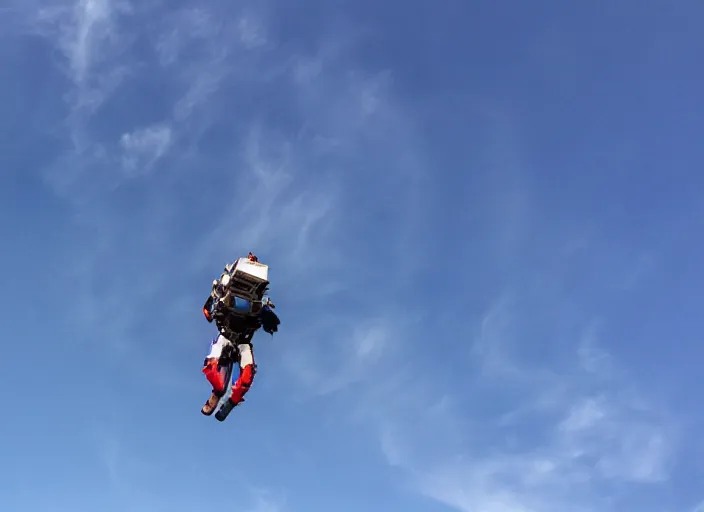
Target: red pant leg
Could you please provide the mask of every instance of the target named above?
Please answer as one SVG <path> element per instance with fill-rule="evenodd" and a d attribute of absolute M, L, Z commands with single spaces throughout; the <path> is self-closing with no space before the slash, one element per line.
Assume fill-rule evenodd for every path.
<path fill-rule="evenodd" d="M 251 344 L 239 344 L 238 348 L 240 355 L 240 375 L 232 387 L 232 393 L 230 398 L 236 405 L 244 400 L 244 396 L 249 390 L 253 382 L 256 371 L 256 366 L 254 361 L 253 350 Z"/>
<path fill-rule="evenodd" d="M 211 385 L 215 394 L 223 397 L 227 378 L 227 368 L 220 368 L 219 363 L 223 348 L 228 341 L 224 336 L 218 335 L 211 343 L 209 354 L 206 357 L 202 371 Z"/>

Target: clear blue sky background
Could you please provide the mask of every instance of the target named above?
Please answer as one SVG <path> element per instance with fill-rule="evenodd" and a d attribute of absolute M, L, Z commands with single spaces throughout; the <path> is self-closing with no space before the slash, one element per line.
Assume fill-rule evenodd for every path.
<path fill-rule="evenodd" d="M 3 512 L 202 511 L 210 507 L 241 512 L 693 512 L 704 499 L 703 415 L 701 411 L 704 191 L 703 4 L 693 1 L 358 1 L 8 0 L 0 8 L 0 222 L 2 238 L 0 508 Z M 210 391 L 200 369 L 213 329 L 199 312 L 211 282 L 226 262 L 251 250 L 269 265 L 282 329 L 273 339 L 260 333 L 255 345 L 259 371 L 246 403 L 223 424 L 198 412 Z"/>

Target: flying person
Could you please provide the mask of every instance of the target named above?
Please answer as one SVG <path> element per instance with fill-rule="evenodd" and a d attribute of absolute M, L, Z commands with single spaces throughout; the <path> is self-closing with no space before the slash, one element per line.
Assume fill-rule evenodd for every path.
<path fill-rule="evenodd" d="M 200 411 L 208 417 L 212 414 L 225 393 L 228 382 L 232 377 L 231 394 L 214 416 L 220 421 L 224 421 L 234 407 L 241 403 L 252 385 L 257 367 L 255 362 L 252 341 L 254 335 L 260 328 L 270 334 L 278 331 L 279 319 L 273 310 L 275 306 L 268 298 L 263 296 L 268 280 L 263 278 L 259 284 L 253 280 L 244 280 L 242 272 L 238 272 L 238 264 L 252 268 L 252 264 L 262 267 L 255 255 L 250 252 L 246 259 L 241 258 L 226 266 L 219 279 L 213 281 L 211 292 L 203 307 L 203 313 L 208 322 L 215 322 L 219 332 L 211 342 L 209 352 L 204 361 L 202 371 L 212 387 L 211 395 Z M 236 378 L 232 371 L 236 363 L 239 367 L 239 373 Z"/>

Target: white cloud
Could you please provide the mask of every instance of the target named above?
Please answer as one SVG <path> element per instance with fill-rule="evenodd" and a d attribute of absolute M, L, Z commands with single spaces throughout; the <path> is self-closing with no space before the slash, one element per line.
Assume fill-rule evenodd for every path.
<path fill-rule="evenodd" d="M 354 321 L 335 316 L 312 323 L 312 328 L 290 333 L 293 337 L 307 339 L 307 346 L 283 346 L 280 356 L 289 372 L 302 384 L 307 392 L 319 395 L 326 395 L 343 391 L 349 387 L 365 382 L 369 377 L 382 369 L 385 355 L 392 349 L 391 334 L 386 325 L 367 319 L 359 325 Z"/>
<path fill-rule="evenodd" d="M 68 101 L 69 111 L 65 121 L 72 146 L 60 161 L 47 170 L 47 182 L 66 198 L 85 189 L 88 180 L 104 190 L 113 190 L 120 180 L 134 176 L 136 171 L 147 169 L 157 162 L 176 138 L 184 142 L 178 150 L 184 155 L 196 153 L 200 135 L 220 113 L 207 111 L 194 118 L 226 79 L 240 71 L 234 61 L 243 56 L 241 52 L 257 48 L 266 42 L 265 32 L 255 16 L 214 17 L 209 9 L 204 7 L 178 9 L 159 19 L 149 32 L 139 23 L 145 15 L 151 15 L 152 4 L 134 4 L 124 0 L 77 0 L 54 3 L 35 12 L 23 8 L 22 12 L 31 32 L 40 35 L 59 50 L 63 60 L 60 64 L 73 86 L 61 95 Z M 159 88 L 171 97 L 174 90 L 181 90 L 180 97 L 173 101 L 163 123 L 138 129 L 133 133 L 124 133 L 120 140 L 124 155 L 113 154 L 108 134 L 95 129 L 95 124 L 101 122 L 100 109 L 108 108 L 118 92 L 127 85 L 136 85 L 143 77 L 140 70 L 151 68 L 148 52 L 134 59 L 135 42 L 153 42 L 155 53 L 162 65 L 169 68 L 167 74 L 150 75 L 164 81 Z M 119 174 L 112 171 L 121 167 L 123 172 Z"/>
<path fill-rule="evenodd" d="M 599 343 L 600 322 L 590 319 L 564 335 L 572 336 L 569 353 L 556 358 L 546 340 L 537 341 L 526 338 L 530 320 L 524 288 L 518 288 L 502 295 L 479 320 L 476 329 L 462 328 L 478 334 L 470 343 L 454 330 L 454 336 L 438 332 L 428 336 L 414 332 L 413 326 L 399 324 L 404 316 L 361 314 L 354 319 L 356 325 L 383 325 L 384 347 L 370 359 L 367 349 L 373 346 L 373 330 L 355 346 L 344 323 L 337 325 L 341 334 L 328 336 L 323 324 L 317 321 L 310 331 L 295 336 L 309 340 L 308 349 L 297 358 L 285 353 L 285 357 L 298 373 L 298 379 L 315 393 L 340 393 L 360 381 L 367 386 L 354 386 L 346 405 L 352 418 L 375 428 L 379 446 L 388 463 L 406 476 L 409 489 L 463 512 L 576 512 L 612 509 L 602 490 L 607 486 L 655 484 L 667 480 L 678 445 L 675 419 L 633 384 L 616 361 Z M 346 361 L 345 369 L 334 365 L 336 361 Z"/>
<path fill-rule="evenodd" d="M 244 44 L 246 48 L 250 49 L 262 46 L 266 44 L 267 40 L 264 30 L 261 24 L 251 17 L 245 16 L 239 19 L 237 26 L 240 36 L 241 42 Z"/>
<path fill-rule="evenodd" d="M 254 497 L 251 499 L 249 504 L 244 506 L 243 511 L 246 512 L 283 512 L 286 510 L 285 499 L 281 496 L 269 490 L 256 489 L 258 490 L 253 491 Z"/>
<path fill-rule="evenodd" d="M 100 56 L 101 44 L 109 40 L 114 33 L 112 22 L 113 6 L 109 0 L 79 0 L 74 7 L 74 27 L 72 33 L 64 35 L 64 43 L 74 75 L 75 80 L 78 85 L 83 84 L 96 58 Z"/>
<path fill-rule="evenodd" d="M 46 182 L 60 195 L 76 204 L 84 202 L 86 197 L 101 189 L 111 189 L 119 179 L 115 173 L 104 172 L 114 166 L 117 160 L 107 148 L 110 143 L 96 136 L 94 128 L 89 126 L 100 108 L 104 107 L 130 74 L 132 63 L 125 57 L 136 37 L 126 22 L 134 13 L 133 5 L 123 0 L 78 0 L 53 2 L 34 11 L 28 3 L 17 4 L 22 14 L 23 25 L 30 34 L 40 36 L 56 50 L 52 55 L 58 55 L 57 65 L 71 83 L 69 88 L 55 90 L 51 93 L 66 101 L 66 116 L 61 121 L 60 131 L 68 142 L 60 156 L 43 170 Z"/>
<path fill-rule="evenodd" d="M 244 149 L 243 165 L 221 179 L 222 190 L 229 191 L 214 205 L 215 211 L 221 212 L 211 230 L 206 233 L 194 259 L 195 267 L 212 266 L 214 253 L 222 254 L 222 262 L 245 247 L 257 247 L 260 252 L 284 255 L 276 265 L 278 275 L 301 279 L 310 279 L 309 271 L 317 265 L 320 271 L 324 272 L 326 258 L 331 258 L 334 252 L 321 237 L 337 219 L 335 205 L 338 188 L 328 181 L 309 182 L 305 170 L 293 163 L 300 157 L 294 150 L 293 142 L 280 137 L 276 132 L 255 127 L 249 130 Z M 285 287 L 284 283 L 279 282 L 278 287 Z M 233 216 L 242 222 L 233 221 Z"/>
<path fill-rule="evenodd" d="M 149 170 L 160 158 L 164 156 L 172 142 L 172 131 L 169 125 L 161 124 L 157 124 L 145 128 L 141 128 L 129 133 L 123 134 L 120 139 L 120 144 L 124 151 L 122 158 L 123 166 L 126 170 L 132 173 L 141 169 Z"/>
<path fill-rule="evenodd" d="M 86 437 L 87 445 L 92 446 L 97 463 L 94 467 L 95 476 L 99 478 L 97 482 L 106 481 L 109 499 L 123 509 L 136 510 L 153 510 L 158 507 L 162 501 L 155 490 L 145 483 L 149 481 L 148 475 L 155 473 L 159 465 L 148 456 L 141 452 L 127 436 L 116 426 L 120 422 L 114 422 L 110 424 L 96 424 Z M 101 506 L 96 502 L 95 507 Z"/>
<path fill-rule="evenodd" d="M 189 71 L 189 82 L 186 92 L 174 106 L 174 118 L 179 121 L 185 121 L 193 112 L 198 107 L 205 103 L 219 88 L 222 81 L 228 73 L 226 65 L 228 55 L 226 50 L 222 50 L 212 56 L 210 60 L 205 63 L 200 63 L 196 68 Z"/>
<path fill-rule="evenodd" d="M 66 3 L 39 9 L 35 28 L 41 33 L 55 40 L 68 62 L 68 71 L 76 89 L 72 94 L 77 116 L 79 112 L 93 113 L 118 86 L 126 72 L 127 66 L 116 61 L 132 42 L 132 37 L 121 27 L 122 17 L 132 13 L 132 5 L 124 0 L 77 0 L 73 3 Z"/>
<path fill-rule="evenodd" d="M 441 236 L 433 221 L 455 230 L 445 215 L 447 204 L 435 201 L 425 179 L 442 168 L 426 156 L 415 111 L 395 96 L 392 72 L 360 70 L 346 51 L 350 41 L 327 41 L 309 54 L 287 55 L 267 51 L 279 45 L 263 19 L 247 11 L 230 16 L 213 13 L 207 5 L 171 10 L 141 33 L 122 16 L 138 14 L 144 4 L 99 0 L 80 0 L 40 12 L 41 29 L 62 50 L 72 84 L 70 124 L 74 146 L 72 158 L 60 160 L 63 196 L 78 196 L 77 215 L 92 227 L 71 256 L 71 290 L 83 333 L 104 332 L 100 348 L 128 366 L 131 375 L 156 388 L 193 390 L 192 382 L 170 367 L 168 357 L 181 350 L 192 359 L 192 339 L 161 339 L 146 346 L 133 334 L 156 315 L 151 306 L 169 296 L 168 317 L 194 315 L 192 289 L 173 289 L 189 279 L 202 278 L 247 248 L 265 253 L 275 275 L 273 299 L 284 296 L 289 309 L 282 309 L 286 342 L 277 353 L 286 393 L 296 384 L 294 400 L 313 395 L 370 427 L 387 462 L 405 477 L 411 490 L 463 512 L 570 512 L 610 510 L 601 486 L 653 484 L 667 479 L 678 441 L 672 419 L 626 377 L 617 360 L 598 343 L 605 322 L 587 310 L 556 336 L 544 318 L 529 320 L 531 306 L 560 312 L 570 297 L 534 297 L 525 282 L 510 277 L 527 274 L 547 287 L 563 277 L 530 272 L 523 255 L 535 225 L 533 201 L 521 163 L 513 121 L 494 105 L 481 107 L 490 141 L 483 156 L 490 168 L 479 203 L 488 235 L 482 248 L 502 268 L 499 297 L 475 323 L 466 304 L 444 304 L 445 288 L 435 288 L 425 311 L 420 306 L 419 278 L 418 266 Z M 172 158 L 185 191 L 165 180 L 140 203 L 130 197 L 117 209 L 112 184 L 152 168 L 178 149 L 180 158 Z M 145 119 L 121 105 L 107 127 L 87 128 L 122 84 L 154 90 L 159 80 L 158 116 Z M 116 487 L 145 471 L 126 460 L 130 445 L 112 432 L 101 446 L 104 468 Z M 466 289 L 466 301 L 480 301 L 488 292 L 479 285 L 485 271 L 463 261 L 450 286 Z M 633 286 L 654 267 L 655 258 L 645 252 L 618 286 Z M 180 230 L 200 208 L 209 214 L 187 242 L 178 239 Z M 267 495 L 256 498 L 249 512 L 281 512 L 284 503 Z M 153 62 L 136 60 L 128 52 L 136 37 L 153 51 Z M 573 236 L 558 259 L 569 258 L 590 244 Z M 255 106 L 273 82 L 277 109 Z M 104 278 L 103 268 L 115 266 L 131 279 Z M 150 355 L 159 355 L 160 374 L 152 372 Z M 202 135 L 217 126 L 217 136 L 205 142 Z M 129 251 L 139 249 L 139 259 L 128 258 Z M 456 230 L 453 244 L 467 234 Z M 167 282 L 168 275 L 179 275 L 178 283 Z"/>
<path fill-rule="evenodd" d="M 157 29 L 149 36 L 165 87 L 157 125 L 136 115 L 113 130 L 87 130 L 88 121 L 125 80 L 139 76 L 140 64 L 122 55 L 134 39 L 121 18 L 139 7 L 105 0 L 78 0 L 73 6 L 41 11 L 42 25 L 64 53 L 72 81 L 74 160 L 61 160 L 69 196 L 86 186 L 92 201 L 79 202 L 80 214 L 96 231 L 70 260 L 76 267 L 71 282 L 82 332 L 105 332 L 100 348 L 129 367 L 130 374 L 157 388 L 193 389 L 161 358 L 158 378 L 153 375 L 148 351 L 193 354 L 190 340 L 161 340 L 145 347 L 133 335 L 139 322 L 154 321 L 150 307 L 168 292 L 171 318 L 176 310 L 192 312 L 192 291 L 171 290 L 165 276 L 178 272 L 179 279 L 200 278 L 248 248 L 265 253 L 275 275 L 273 297 L 285 296 L 290 308 L 281 312 L 288 342 L 277 354 L 287 392 L 293 377 L 300 397 L 333 398 L 350 418 L 370 427 L 388 464 L 403 475 L 413 491 L 463 512 L 575 512 L 610 509 L 600 487 L 620 484 L 643 485 L 666 481 L 677 444 L 673 421 L 628 380 L 614 357 L 598 344 L 603 322 L 587 311 L 588 321 L 564 330 L 558 349 L 547 342 L 551 329 L 536 329 L 524 311 L 532 300 L 525 283 L 512 283 L 474 324 L 464 307 L 443 304 L 443 289 L 431 298 L 429 308 L 418 313 L 417 266 L 439 228 L 431 225 L 423 240 L 424 218 L 445 207 L 424 197 L 427 160 L 413 110 L 394 95 L 392 72 L 363 72 L 348 58 L 345 43 L 327 42 L 310 54 L 273 57 L 264 50 L 278 45 L 264 21 L 249 13 L 218 17 L 205 6 L 174 10 L 155 23 Z M 487 251 L 511 277 L 525 265 L 520 254 L 530 238 L 533 202 L 522 173 L 511 121 L 500 110 L 487 106 L 490 173 L 486 185 Z M 150 169 L 178 148 L 185 158 L 173 159 L 191 192 L 162 187 L 148 192 L 147 205 L 130 202 L 128 208 L 111 208 L 111 183 Z M 121 437 L 111 433 L 101 447 L 104 467 L 115 487 L 145 471 L 125 459 L 130 447 Z M 188 210 L 208 209 L 207 222 L 183 247 L 173 215 L 181 194 L 188 195 Z M 272 122 L 269 111 L 242 107 L 275 80 L 284 105 Z M 480 295 L 471 273 L 482 273 L 466 264 L 452 285 Z M 283 501 L 259 495 L 249 512 L 281 512 Z M 631 286 L 651 269 L 654 259 L 644 255 L 623 286 Z M 206 149 L 200 136 L 216 125 L 221 146 Z M 130 281 L 103 280 L 102 269 L 116 264 Z M 558 310 L 568 298 L 539 296 L 541 307 Z M 141 254 L 137 264 L 124 257 L 137 246 Z M 361 211 L 380 207 L 379 222 Z M 97 183 L 76 178 L 87 177 L 119 176 Z M 543 284 L 559 277 L 538 275 Z"/>
<path fill-rule="evenodd" d="M 172 192 L 167 186 L 149 192 L 148 204 L 131 204 L 129 210 L 143 219 L 137 226 L 113 204 L 117 183 L 155 167 L 170 152 L 179 152 L 174 161 L 174 174 L 201 173 L 211 185 L 206 200 L 212 223 L 194 234 L 195 239 L 186 250 L 186 273 L 209 271 L 249 247 L 270 254 L 276 274 L 274 301 L 287 290 L 301 289 L 300 296 L 316 300 L 344 289 L 350 281 L 340 269 L 344 261 L 346 219 L 345 184 L 355 182 L 356 163 L 349 158 L 370 144 L 367 129 L 374 128 L 392 137 L 384 143 L 372 141 L 369 163 L 380 162 L 398 150 L 412 154 L 409 128 L 385 96 L 390 83 L 388 74 L 348 73 L 338 52 L 334 65 L 313 84 L 291 87 L 292 69 L 288 56 L 273 57 L 258 51 L 269 44 L 265 23 L 252 13 L 215 17 L 208 7 L 177 9 L 153 23 L 154 33 L 140 33 L 140 9 L 104 0 L 94 3 L 83 1 L 42 14 L 49 40 L 63 50 L 72 74 L 73 91 L 85 100 L 94 92 L 99 98 L 92 106 L 104 105 L 112 90 L 99 87 L 116 69 L 129 70 L 121 84 L 129 98 L 129 87 L 152 86 L 153 73 L 141 82 L 145 62 L 131 58 L 133 34 L 154 45 L 154 57 L 162 66 L 158 81 L 170 90 L 159 99 L 163 122 L 146 125 L 140 111 L 119 111 L 120 132 L 104 125 L 102 130 L 88 129 L 88 124 L 100 123 L 104 111 L 73 106 L 82 114 L 73 120 L 74 151 L 52 168 L 51 183 L 62 196 L 72 201 L 82 219 L 97 233 L 72 261 L 76 268 L 72 289 L 76 295 L 72 303 L 83 324 L 106 330 L 104 349 L 129 366 L 134 375 L 148 372 L 133 356 L 137 346 L 130 332 L 143 315 L 139 304 L 149 304 L 165 284 L 165 265 L 179 265 L 172 258 L 149 257 L 166 253 L 174 240 Z M 280 80 L 304 128 L 297 132 L 278 130 L 258 113 L 244 115 L 231 110 L 228 99 L 239 94 L 254 94 L 260 81 Z M 364 376 L 363 362 L 375 363 L 383 352 L 387 333 L 383 325 L 359 330 L 350 325 L 347 348 L 350 365 L 341 365 L 338 375 L 317 374 L 312 378 L 327 380 L 327 390 L 341 389 Z M 213 153 L 200 147 L 201 136 L 212 124 L 233 125 L 249 127 L 242 140 L 233 136 L 230 145 Z M 140 247 L 141 263 L 127 270 L 133 278 L 130 282 L 103 282 L 100 269 L 110 262 L 120 268 L 128 264 L 121 251 L 128 246 Z M 408 170 L 389 166 L 384 181 L 390 183 Z M 399 209 L 405 206 L 406 189 L 393 185 Z M 346 147 L 320 146 L 323 140 L 345 140 Z M 120 16 L 132 13 L 134 24 L 124 25 Z M 110 319 L 103 318 L 102 307 L 111 308 Z M 329 158 L 327 167 L 318 163 L 318 157 Z M 229 95 L 217 94 L 226 83 Z M 337 335 L 332 325 L 327 333 Z M 176 295 L 173 303 L 184 303 Z"/>
<path fill-rule="evenodd" d="M 568 435 L 590 430 L 600 421 L 604 419 L 605 413 L 599 399 L 591 398 L 587 398 L 583 402 L 572 407 L 567 416 L 559 425 L 559 429 Z"/>
<path fill-rule="evenodd" d="M 247 66 L 260 68 L 261 64 L 255 60 L 249 60 L 248 54 L 265 46 L 267 42 L 264 26 L 254 16 L 247 13 L 241 13 L 235 17 L 219 16 L 203 7 L 194 8 L 190 7 L 176 10 L 167 16 L 164 22 L 164 29 L 155 42 L 161 66 L 173 67 L 174 82 L 184 88 L 184 92 L 174 105 L 172 115 L 176 121 L 182 122 L 189 118 L 196 110 L 207 105 L 210 98 L 217 93 L 227 80 L 248 76 Z M 208 112 L 206 118 L 200 121 L 207 123 L 220 116 L 222 112 Z M 269 71 L 260 69 L 261 74 Z"/>
<path fill-rule="evenodd" d="M 673 426 L 669 418 L 648 407 L 645 398 L 613 379 L 596 380 L 587 372 L 579 369 L 579 360 L 563 361 L 551 380 L 546 378 L 529 383 L 533 370 L 516 358 L 515 354 L 506 351 L 501 354 L 480 352 L 478 358 L 489 357 L 490 365 L 504 381 L 485 375 L 465 392 L 499 398 L 516 383 L 528 387 L 515 397 L 519 403 L 527 396 L 528 404 L 519 404 L 520 414 L 507 421 L 505 414 L 481 414 L 473 402 L 447 389 L 435 387 L 437 393 L 450 392 L 465 404 L 460 408 L 428 410 L 425 403 L 406 411 L 383 409 L 377 413 L 381 419 L 379 435 L 380 445 L 390 465 L 400 467 L 411 481 L 409 485 L 425 495 L 462 512 L 567 512 L 585 510 L 608 510 L 608 504 L 600 498 L 601 485 L 623 482 L 647 484 L 666 480 L 676 445 Z M 438 436 L 419 436 L 416 430 L 419 420 L 438 425 Z M 447 443 L 447 431 L 460 432 L 461 442 Z M 401 397 L 392 393 L 379 399 L 385 403 L 395 403 Z M 543 394 L 549 396 L 547 400 L 535 399 Z M 459 427 L 468 420 L 470 427 Z M 495 311 L 491 317 L 500 322 Z M 507 358 L 502 364 L 496 357 Z M 555 388 L 564 390 L 555 395 Z M 404 391 L 413 394 L 412 388 Z"/>
<path fill-rule="evenodd" d="M 213 32 L 218 23 L 206 9 L 195 7 L 190 7 L 177 10 L 168 14 L 166 18 L 166 27 L 157 35 L 154 45 L 162 66 L 169 66 L 178 63 L 183 51 L 190 45 L 212 40 Z"/>

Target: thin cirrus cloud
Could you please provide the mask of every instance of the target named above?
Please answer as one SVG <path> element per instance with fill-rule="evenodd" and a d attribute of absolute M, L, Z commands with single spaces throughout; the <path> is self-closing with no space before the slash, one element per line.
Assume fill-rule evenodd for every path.
<path fill-rule="evenodd" d="M 366 370 L 374 375 L 375 386 L 362 396 L 355 406 L 367 425 L 374 425 L 379 444 L 389 464 L 406 474 L 408 488 L 463 512 L 481 510 L 505 512 L 609 509 L 613 505 L 606 490 L 625 485 L 650 485 L 667 481 L 678 446 L 677 421 L 654 404 L 630 384 L 610 375 L 593 375 L 582 355 L 553 364 L 532 365 L 522 361 L 504 346 L 500 355 L 474 352 L 466 356 L 466 368 L 485 368 L 478 378 L 458 386 L 457 379 L 442 379 L 439 372 L 443 355 L 427 345 L 415 345 L 411 336 L 404 339 L 409 345 L 382 361 L 383 371 L 367 364 Z M 407 371 L 409 355 L 400 360 L 399 351 L 416 352 L 417 377 Z M 510 309 L 493 318 L 494 323 L 512 322 Z M 501 402 L 501 407 L 486 406 L 486 400 Z M 508 340 L 494 339 L 490 343 L 501 344 Z M 370 378 L 368 373 L 359 382 L 366 382 Z M 463 356 L 453 351 L 454 360 Z M 398 361 L 405 361 L 399 370 Z M 336 359 L 342 359 L 342 350 Z"/>
<path fill-rule="evenodd" d="M 491 69 L 468 77 L 442 60 L 417 50 L 445 44 L 422 30 L 425 23 L 451 24 L 451 16 L 433 9 L 412 31 L 398 15 L 392 25 L 362 26 L 364 3 L 349 8 L 361 16 L 304 17 L 287 26 L 288 6 L 276 2 L 232 4 L 80 0 L 73 2 L 14 2 L 8 9 L 17 32 L 41 42 L 48 56 L 34 67 L 29 57 L 17 73 L 42 73 L 51 85 L 43 94 L 53 116 L 39 130 L 55 142 L 31 172 L 61 204 L 61 240 L 50 248 L 61 268 L 51 285 L 61 289 L 56 346 L 105 360 L 109 379 L 81 392 L 112 404 L 74 423 L 59 415 L 57 425 L 89 442 L 73 444 L 76 463 L 67 473 L 94 485 L 80 500 L 88 511 L 108 495 L 115 510 L 194 510 L 213 477 L 203 461 L 203 440 L 225 436 L 237 459 L 249 461 L 247 474 L 223 473 L 222 482 L 239 508 L 256 512 L 334 509 L 399 510 L 477 512 L 577 512 L 631 509 L 688 512 L 700 498 L 681 469 L 696 466 L 682 449 L 691 443 L 691 415 L 667 399 L 679 376 L 661 371 L 662 389 L 647 381 L 628 343 L 657 344 L 637 327 L 630 304 L 649 294 L 672 254 L 596 215 L 579 218 L 580 196 L 566 208 L 555 184 L 566 165 L 531 137 L 540 132 L 563 135 L 530 109 L 555 117 L 530 82 L 546 72 L 533 52 L 546 44 L 518 44 L 533 67 L 511 102 L 500 96 L 509 76 L 483 88 Z M 224 262 L 251 248 L 270 264 L 275 277 L 271 293 L 283 319 L 281 333 L 256 345 L 260 366 L 251 396 L 229 425 L 203 423 L 198 410 L 208 390 L 198 370 L 211 331 L 198 314 L 209 283 Z M 79 490 L 69 483 L 46 492 L 59 511 L 76 502 Z M 1 458 L 16 461 L 18 482 L 35 467 L 9 451 Z M 55 399 L 68 402 L 77 398 L 73 379 Z M 487 42 L 493 62 L 514 62 Z M 164 398 L 158 415 L 146 389 Z M 48 456 L 43 467 L 58 468 L 61 456 Z M 377 45 L 385 37 L 405 44 Z M 588 165 L 578 154 L 570 165 Z M 319 470 L 335 461 L 336 472 Z M 47 440 L 48 429 L 33 433 Z"/>
<path fill-rule="evenodd" d="M 129 133 L 124 133 L 120 138 L 120 144 L 124 151 L 122 158 L 123 165 L 127 171 L 132 172 L 139 169 L 148 169 L 167 152 L 171 143 L 171 127 L 164 125 L 153 125 L 145 128 L 141 128 Z"/>

